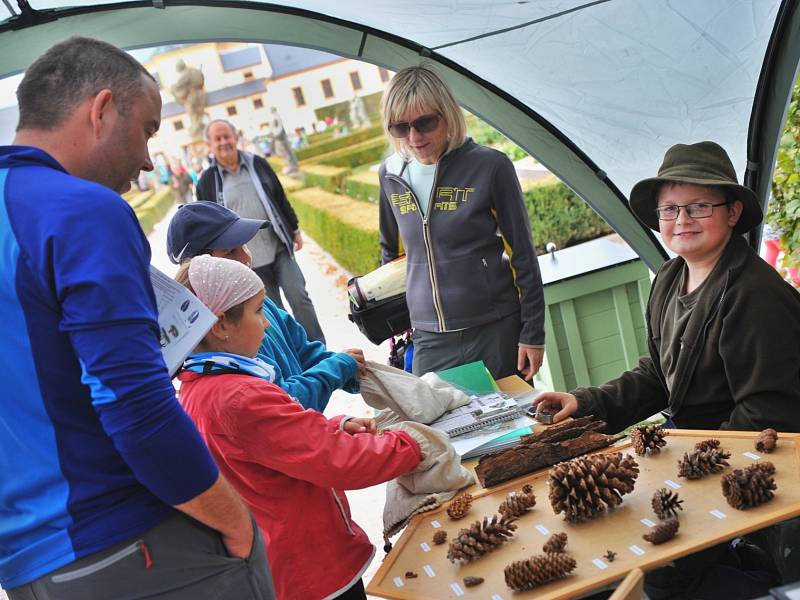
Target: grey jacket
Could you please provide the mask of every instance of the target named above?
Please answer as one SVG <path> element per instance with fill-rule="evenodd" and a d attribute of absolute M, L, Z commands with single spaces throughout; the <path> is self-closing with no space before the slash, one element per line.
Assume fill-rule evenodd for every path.
<path fill-rule="evenodd" d="M 681 257 L 663 264 L 653 283 L 647 310 L 649 356 L 642 358 L 636 368 L 600 387 L 580 388 L 572 392 L 579 400 L 578 415 L 594 414 L 607 422 L 611 431 L 618 431 L 663 409 L 680 428 L 707 429 L 760 430 L 771 426 L 779 431 L 800 432 L 800 295 L 751 249 L 741 236 L 734 236 L 705 282 L 681 340 L 682 346 L 671 391 L 667 389 L 659 352 L 662 322 L 672 314 L 666 302 L 669 290 L 686 265 Z"/>
<path fill-rule="evenodd" d="M 521 310 L 522 327 L 518 342 L 525 345 L 544 345 L 544 297 L 540 272 L 531 236 L 530 224 L 517 177 L 511 162 L 503 153 L 476 144 L 469 138 L 462 146 L 446 155 L 438 162 L 427 216 L 423 219 L 418 207 L 418 202 L 404 176 L 408 162 L 396 155 L 386 160 L 379 171 L 381 191 L 379 207 L 382 262 L 386 263 L 405 253 L 407 257 L 407 301 L 413 326 L 424 331 L 443 332 L 484 325 Z"/>

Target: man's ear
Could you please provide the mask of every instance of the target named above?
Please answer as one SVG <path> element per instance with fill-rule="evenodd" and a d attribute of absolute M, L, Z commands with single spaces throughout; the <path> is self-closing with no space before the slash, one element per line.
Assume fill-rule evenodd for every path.
<path fill-rule="evenodd" d="M 737 200 L 728 205 L 728 225 L 732 228 L 737 224 L 742 214 L 743 210 L 743 205 L 741 201 Z"/>
<path fill-rule="evenodd" d="M 90 119 L 95 139 L 99 139 L 105 129 L 111 125 L 110 119 L 113 105 L 113 92 L 109 89 L 103 89 L 91 99 L 90 112 Z"/>

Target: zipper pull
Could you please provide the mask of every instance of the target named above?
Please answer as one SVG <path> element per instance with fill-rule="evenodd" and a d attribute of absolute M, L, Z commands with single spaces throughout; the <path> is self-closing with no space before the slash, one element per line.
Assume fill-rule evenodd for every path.
<path fill-rule="evenodd" d="M 138 544 L 139 548 L 144 555 L 145 563 L 145 568 L 149 570 L 152 566 L 152 562 L 149 550 L 143 541 L 140 541 Z"/>
<path fill-rule="evenodd" d="M 488 264 L 485 258 L 482 258 L 481 260 L 485 268 L 488 268 Z"/>

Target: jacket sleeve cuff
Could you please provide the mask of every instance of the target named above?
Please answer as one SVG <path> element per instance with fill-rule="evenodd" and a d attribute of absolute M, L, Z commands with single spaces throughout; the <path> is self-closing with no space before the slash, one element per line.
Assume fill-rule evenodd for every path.
<path fill-rule="evenodd" d="M 545 344 L 529 344 L 521 343 L 522 342 L 518 343 L 518 347 L 523 348 L 539 349 L 543 349 L 545 348 Z"/>

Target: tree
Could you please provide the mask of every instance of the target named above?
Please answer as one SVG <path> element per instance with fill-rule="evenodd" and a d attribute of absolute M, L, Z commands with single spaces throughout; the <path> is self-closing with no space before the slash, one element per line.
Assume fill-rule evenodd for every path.
<path fill-rule="evenodd" d="M 784 132 L 780 141 L 772 187 L 772 198 L 767 210 L 766 221 L 780 232 L 782 246 L 785 252 L 784 267 L 800 267 L 800 78 L 797 79 L 789 107 Z"/>

